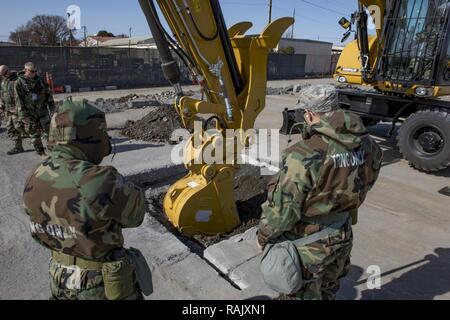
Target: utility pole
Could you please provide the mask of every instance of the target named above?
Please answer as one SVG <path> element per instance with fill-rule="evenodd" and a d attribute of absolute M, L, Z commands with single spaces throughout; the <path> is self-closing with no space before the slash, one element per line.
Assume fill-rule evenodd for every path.
<path fill-rule="evenodd" d="M 272 21 L 272 0 L 269 0 L 269 25 Z"/>
<path fill-rule="evenodd" d="M 84 46 L 87 47 L 87 27 L 85 26 L 81 27 L 83 28 L 84 34 Z"/>
<path fill-rule="evenodd" d="M 129 49 L 131 49 L 131 43 L 132 33 L 132 29 L 130 26 L 129 31 Z"/>
<path fill-rule="evenodd" d="M 293 16 L 294 22 L 294 24 L 292 26 L 292 30 L 291 39 L 294 39 L 294 32 L 295 24 L 296 12 L 296 8 L 294 8 Z"/>

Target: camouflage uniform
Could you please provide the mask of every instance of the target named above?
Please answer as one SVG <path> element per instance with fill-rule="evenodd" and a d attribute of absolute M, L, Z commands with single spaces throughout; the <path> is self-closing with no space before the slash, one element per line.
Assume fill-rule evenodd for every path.
<path fill-rule="evenodd" d="M 304 140 L 287 149 L 282 156 L 283 167 L 269 185 L 268 200 L 263 206 L 263 213 L 258 232 L 258 242 L 263 248 L 269 243 L 275 242 L 282 236 L 292 240 L 306 237 L 342 221 L 343 227 L 323 240 L 298 248 L 303 268 L 304 286 L 299 292 L 291 296 L 283 296 L 288 299 L 334 299 L 339 288 L 339 279 L 346 276 L 350 267 L 350 256 L 353 238 L 351 225 L 357 223 L 357 211 L 377 179 L 381 167 L 382 157 L 381 149 L 372 139 L 358 116 L 342 110 L 329 112 L 323 115 L 320 122 L 309 128 Z M 350 213 L 344 217 L 335 214 Z M 332 103 L 337 105 L 337 101 L 333 100 Z"/>
<path fill-rule="evenodd" d="M 0 97 L 0 108 L 5 112 L 7 120 L 7 133 L 9 138 L 13 141 L 15 145 L 14 149 L 8 152 L 8 154 L 12 154 L 16 153 L 23 152 L 22 138 L 23 130 L 23 124 L 19 121 L 18 116 L 15 99 L 15 82 L 17 79 L 17 73 L 11 73 L 5 78 L 4 78 L 1 84 Z"/>
<path fill-rule="evenodd" d="M 42 136 L 47 140 L 50 122 L 50 114 L 55 108 L 55 104 L 49 88 L 46 82 L 40 77 L 38 75 L 33 79 L 25 77 L 24 72 L 19 72 L 15 87 L 16 101 L 19 120 L 25 124 L 25 130 L 30 137 L 34 147 L 39 154 L 44 154 L 44 149 L 41 138 Z"/>
<path fill-rule="evenodd" d="M 24 192 L 25 209 L 31 220 L 31 234 L 38 243 L 53 251 L 50 266 L 51 290 L 54 299 L 107 299 L 103 270 L 105 266 L 120 269 L 118 264 L 129 268 L 132 264 L 123 247 L 124 243 L 121 229 L 138 227 L 143 221 L 145 210 L 144 194 L 139 188 L 124 179 L 113 167 L 97 166 L 112 151 L 106 127 L 105 114 L 86 102 L 74 103 L 67 100 L 52 119 L 49 141 L 52 148 L 49 156 L 34 172 L 28 180 Z M 127 296 L 122 296 L 118 299 L 139 297 L 140 293 L 136 289 L 134 273 L 128 282 L 121 285 L 133 288 Z"/>

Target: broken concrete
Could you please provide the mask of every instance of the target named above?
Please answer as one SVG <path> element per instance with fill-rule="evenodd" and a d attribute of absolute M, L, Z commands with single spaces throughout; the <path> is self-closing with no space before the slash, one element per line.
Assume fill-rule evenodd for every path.
<path fill-rule="evenodd" d="M 143 108 L 156 107 L 161 106 L 161 103 L 160 102 L 156 100 L 152 100 L 145 98 L 137 98 L 139 99 L 131 100 L 128 103 L 128 108 L 131 109 L 138 109 Z"/>
<path fill-rule="evenodd" d="M 101 97 L 94 99 L 88 100 L 93 104 L 99 109 L 106 113 L 110 113 L 123 112 L 130 109 L 142 109 L 154 107 L 158 107 L 162 105 L 172 105 L 175 98 L 175 93 L 171 91 L 166 91 L 158 93 L 143 95 L 131 94 L 115 98 L 105 98 Z M 62 106 L 64 99 L 57 99 L 57 104 Z M 194 95 L 194 92 L 189 91 L 186 95 Z M 73 100 L 77 100 L 76 98 Z"/>

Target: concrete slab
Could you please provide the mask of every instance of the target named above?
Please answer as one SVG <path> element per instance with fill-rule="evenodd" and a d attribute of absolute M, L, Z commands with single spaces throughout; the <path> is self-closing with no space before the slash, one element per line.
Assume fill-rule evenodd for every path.
<path fill-rule="evenodd" d="M 177 239 L 175 235 L 167 231 L 156 219 L 149 215 L 147 215 L 143 224 L 140 228 L 127 230 L 124 232 L 125 240 L 127 245 L 138 249 L 142 252 L 152 270 L 153 280 L 154 294 L 147 298 L 152 300 L 169 299 L 212 299 L 211 292 L 217 289 L 218 293 L 217 299 L 232 299 L 239 291 L 226 281 L 205 261 L 195 254 L 191 252 L 187 246 Z"/>
<path fill-rule="evenodd" d="M 212 268 L 207 265 L 208 264 L 196 255 L 192 254 L 183 260 L 166 268 L 160 269 L 162 276 L 169 284 L 172 288 L 175 287 L 176 291 L 180 291 L 184 294 L 180 296 L 173 296 L 168 299 L 177 300 L 183 299 L 194 300 L 230 300 L 241 299 L 239 290 L 235 289 Z"/>
<path fill-rule="evenodd" d="M 259 271 L 260 266 L 261 252 L 256 243 L 256 232 L 257 228 L 252 228 L 243 234 L 235 236 L 229 239 L 207 248 L 204 253 L 204 258 L 217 268 L 224 274 L 237 286 L 241 289 L 244 299 L 250 299 L 255 297 L 276 298 L 279 294 L 268 288 L 265 284 Z"/>
<path fill-rule="evenodd" d="M 229 239 L 209 247 L 204 252 L 204 258 L 219 269 L 224 275 L 230 275 L 236 268 L 261 254 L 256 244 L 256 237 L 252 235 L 256 234 L 256 228 L 252 228 L 242 235 L 235 236 Z M 245 283 L 241 285 L 236 283 L 241 289 L 246 289 L 250 286 Z"/>
<path fill-rule="evenodd" d="M 137 183 L 145 183 L 151 181 L 163 181 L 168 178 L 187 172 L 183 165 L 173 165 L 171 158 L 172 146 L 164 144 L 157 144 L 139 141 L 131 140 L 127 138 L 118 136 L 116 132 L 115 134 L 111 134 L 114 138 L 116 154 L 113 160 L 111 155 L 103 161 L 102 165 L 108 165 L 116 167 L 122 174 Z"/>

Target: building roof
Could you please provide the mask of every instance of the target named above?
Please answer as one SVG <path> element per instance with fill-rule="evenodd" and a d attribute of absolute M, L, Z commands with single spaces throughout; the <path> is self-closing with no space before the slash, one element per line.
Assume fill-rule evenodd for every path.
<path fill-rule="evenodd" d="M 346 48 L 343 46 L 342 46 L 333 45 L 332 50 L 335 51 L 342 51 Z"/>
<path fill-rule="evenodd" d="M 100 42 L 102 43 L 107 41 L 115 39 L 115 37 L 110 37 L 94 36 L 89 36 L 88 39 Z"/>
<path fill-rule="evenodd" d="M 153 38 L 152 38 L 148 36 L 141 36 L 143 37 L 122 38 L 119 39 L 117 38 L 103 42 L 100 46 L 105 47 L 111 47 L 126 46 L 130 45 L 132 46 L 153 44 L 154 42 Z"/>
<path fill-rule="evenodd" d="M 317 40 L 305 39 L 285 38 L 283 38 L 280 40 L 296 42 L 317 43 L 325 44 L 330 45 L 330 44 L 333 45 L 333 43 L 329 42 L 321 41 Z"/>
<path fill-rule="evenodd" d="M 0 46 L 4 47 L 7 46 L 15 46 L 18 44 L 11 42 L 4 42 L 0 41 Z"/>

